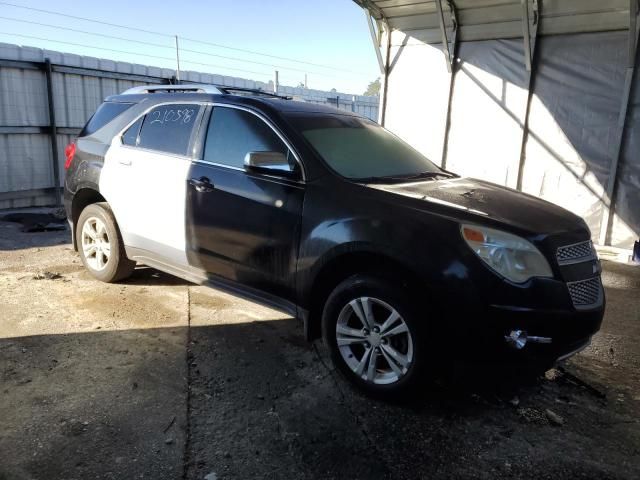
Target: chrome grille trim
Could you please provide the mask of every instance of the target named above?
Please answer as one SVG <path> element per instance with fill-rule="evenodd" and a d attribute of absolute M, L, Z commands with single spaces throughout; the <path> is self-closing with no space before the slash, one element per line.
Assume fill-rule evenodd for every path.
<path fill-rule="evenodd" d="M 565 265 L 585 262 L 597 259 L 597 256 L 591 240 L 581 242 L 560 247 L 557 248 L 556 257 L 559 265 Z"/>
<path fill-rule="evenodd" d="M 567 285 L 571 299 L 575 308 L 578 309 L 585 309 L 600 305 L 602 303 L 603 293 L 600 275 L 589 279 L 572 282 L 568 282 Z"/>

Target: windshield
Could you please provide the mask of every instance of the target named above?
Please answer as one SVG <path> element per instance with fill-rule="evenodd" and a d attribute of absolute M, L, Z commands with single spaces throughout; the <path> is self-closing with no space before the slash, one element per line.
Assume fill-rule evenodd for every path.
<path fill-rule="evenodd" d="M 397 180 L 427 176 L 448 175 L 420 153 L 398 138 L 374 122 L 364 118 L 344 115 L 298 115 L 290 117 L 293 123 L 328 165 L 340 175 L 356 181 Z"/>

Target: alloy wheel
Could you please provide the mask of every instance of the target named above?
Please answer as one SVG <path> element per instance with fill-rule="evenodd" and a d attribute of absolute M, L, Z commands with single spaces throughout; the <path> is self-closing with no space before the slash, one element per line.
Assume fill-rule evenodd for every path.
<path fill-rule="evenodd" d="M 364 381 L 375 384 L 391 384 L 400 380 L 408 371 L 413 361 L 414 353 L 413 339 L 407 324 L 397 310 L 384 301 L 370 297 L 360 297 L 350 301 L 341 310 L 336 325 L 336 340 L 340 354 L 350 369 Z"/>
<path fill-rule="evenodd" d="M 96 217 L 90 217 L 84 222 L 81 234 L 81 244 L 84 256 L 88 265 L 93 269 L 97 271 L 103 270 L 107 265 L 111 256 L 111 245 L 105 223 L 100 219 Z"/>

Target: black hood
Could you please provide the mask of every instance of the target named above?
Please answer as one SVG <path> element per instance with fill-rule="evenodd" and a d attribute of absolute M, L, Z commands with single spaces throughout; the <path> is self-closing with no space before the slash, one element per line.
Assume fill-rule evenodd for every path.
<path fill-rule="evenodd" d="M 484 217 L 519 229 L 537 234 L 554 234 L 564 232 L 589 231 L 581 218 L 558 206 L 530 195 L 485 181 L 469 178 L 457 178 L 438 181 L 425 181 L 388 185 L 371 184 L 370 187 L 462 211 L 477 217 L 480 224 Z"/>

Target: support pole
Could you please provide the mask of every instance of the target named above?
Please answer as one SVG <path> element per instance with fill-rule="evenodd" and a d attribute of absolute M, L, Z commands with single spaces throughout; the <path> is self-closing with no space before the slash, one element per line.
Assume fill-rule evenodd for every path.
<path fill-rule="evenodd" d="M 535 78 L 537 70 L 537 61 L 538 57 L 536 49 L 537 45 L 539 27 L 541 16 L 540 5 L 537 0 L 533 0 L 533 22 L 529 13 L 529 0 L 523 0 L 523 26 L 525 57 L 525 66 L 528 72 L 527 85 L 527 100 L 522 135 L 520 157 L 517 176 L 516 187 L 518 191 L 522 190 L 525 163 L 526 163 L 526 148 L 529 136 L 529 119 L 535 85 Z"/>
<path fill-rule="evenodd" d="M 379 121 L 380 125 L 385 126 L 386 118 L 386 114 L 388 91 L 388 87 L 390 71 L 390 61 L 391 39 L 391 30 L 387 21 L 385 22 L 386 40 L 386 47 L 383 79 L 382 94 L 380 104 Z"/>
<path fill-rule="evenodd" d="M 368 25 L 372 41 L 378 62 L 381 74 L 384 74 L 384 63 L 381 51 L 380 50 L 380 37 L 379 35 L 380 31 L 376 32 L 374 25 L 374 21 L 369 11 L 368 12 L 365 8 L 364 12 Z"/>
<path fill-rule="evenodd" d="M 275 70 L 274 75 L 274 92 L 272 93 L 278 94 L 279 84 L 279 71 L 277 70 Z"/>
<path fill-rule="evenodd" d="M 458 51 L 458 25 L 457 12 L 454 3 L 449 0 L 448 4 L 451 13 L 452 27 L 452 45 L 449 50 L 449 46 L 447 43 L 447 52 L 450 52 L 450 57 L 447 58 L 447 67 L 450 74 L 450 79 L 448 93 L 447 110 L 445 124 L 445 129 L 442 152 L 441 159 L 441 168 L 446 169 L 448 150 L 448 146 L 451 123 L 451 115 L 454 87 L 456 74 L 458 69 L 455 61 Z M 444 18 L 442 18 L 441 26 L 444 26 Z M 448 35 L 444 34 L 448 42 Z M 449 56 L 449 53 L 444 54 Z"/>
<path fill-rule="evenodd" d="M 630 0 L 629 50 L 627 67 L 622 95 L 621 104 L 617 125 L 615 140 L 613 144 L 609 173 L 603 200 L 604 208 L 599 235 L 599 245 L 610 245 L 615 209 L 615 197 L 618 180 L 618 170 L 623 148 L 623 142 L 627 125 L 628 110 L 637 62 L 638 31 L 638 0 Z"/>
<path fill-rule="evenodd" d="M 180 80 L 180 68 L 179 47 L 179 42 L 178 37 L 179 36 L 175 35 L 175 39 L 176 57 L 177 66 L 176 73 L 176 78 L 179 84 Z"/>
<path fill-rule="evenodd" d="M 49 58 L 45 58 L 45 74 L 47 90 L 50 128 L 50 136 L 52 155 L 52 160 L 53 176 L 55 189 L 56 205 L 61 206 L 62 204 L 60 178 L 57 137 L 57 130 L 55 114 L 55 109 L 53 93 L 52 76 L 52 66 Z"/>
<path fill-rule="evenodd" d="M 525 63 L 526 69 L 529 73 L 532 68 L 532 57 L 533 51 L 531 41 L 531 33 L 529 11 L 529 0 L 521 0 L 521 4 L 523 9 L 522 16 L 524 47 Z"/>
<path fill-rule="evenodd" d="M 442 49 L 447 61 L 447 68 L 450 73 L 452 70 L 452 64 L 453 60 L 448 37 L 446 30 L 446 26 L 444 18 L 444 13 L 442 5 L 442 0 L 436 0 L 436 4 L 441 34 Z"/>

